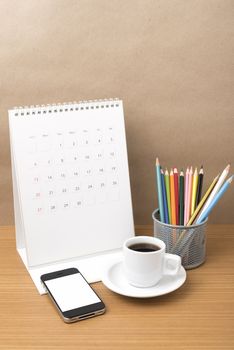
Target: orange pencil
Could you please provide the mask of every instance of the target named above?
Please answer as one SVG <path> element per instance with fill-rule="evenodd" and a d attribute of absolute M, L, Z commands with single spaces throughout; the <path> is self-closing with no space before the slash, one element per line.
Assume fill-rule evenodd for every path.
<path fill-rule="evenodd" d="M 171 201 L 171 218 L 172 222 L 171 223 L 172 225 L 176 225 L 176 216 L 175 199 L 175 193 L 174 178 L 174 174 L 172 169 L 171 168 L 170 175 L 170 185 L 171 193 L 170 191 Z"/>
<path fill-rule="evenodd" d="M 179 225 L 179 201 L 178 196 L 179 198 L 178 189 L 178 173 L 177 168 L 174 168 L 174 182 L 175 198 L 175 204 L 176 220 L 176 225 Z"/>

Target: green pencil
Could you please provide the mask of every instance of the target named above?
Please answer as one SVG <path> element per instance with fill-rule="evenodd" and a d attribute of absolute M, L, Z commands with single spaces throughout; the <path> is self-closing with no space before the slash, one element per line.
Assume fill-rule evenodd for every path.
<path fill-rule="evenodd" d="M 165 182 L 166 192 L 167 200 L 168 210 L 169 224 L 171 224 L 171 209 L 170 192 L 170 184 L 169 173 L 167 169 L 166 168 L 164 176 Z"/>

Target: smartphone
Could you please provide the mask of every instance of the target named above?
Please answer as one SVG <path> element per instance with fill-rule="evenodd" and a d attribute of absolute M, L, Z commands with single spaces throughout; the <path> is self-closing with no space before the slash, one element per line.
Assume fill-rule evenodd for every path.
<path fill-rule="evenodd" d="M 65 322 L 68 323 L 74 322 L 100 315 L 105 312 L 105 305 L 88 283 L 78 269 L 74 268 L 70 268 L 41 275 L 41 281 L 59 312 L 60 315 Z"/>

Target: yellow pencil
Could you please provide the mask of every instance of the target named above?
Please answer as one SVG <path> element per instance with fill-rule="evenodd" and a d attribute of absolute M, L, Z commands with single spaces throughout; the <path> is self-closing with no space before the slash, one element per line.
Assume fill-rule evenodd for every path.
<path fill-rule="evenodd" d="M 191 206 L 192 194 L 192 190 L 193 174 L 193 170 L 192 165 L 189 172 L 188 190 L 188 195 L 187 199 L 188 203 L 188 221 L 191 216 Z"/>
<path fill-rule="evenodd" d="M 202 207 L 206 201 L 210 194 L 217 182 L 219 177 L 219 174 L 213 181 L 205 194 L 199 204 L 195 210 L 193 214 L 189 220 L 186 226 L 190 226 L 193 223 Z"/>
<path fill-rule="evenodd" d="M 195 210 L 196 198 L 196 197 L 198 181 L 198 174 L 197 169 L 196 167 L 193 175 L 192 192 L 191 209 L 191 214 L 192 216 Z"/>

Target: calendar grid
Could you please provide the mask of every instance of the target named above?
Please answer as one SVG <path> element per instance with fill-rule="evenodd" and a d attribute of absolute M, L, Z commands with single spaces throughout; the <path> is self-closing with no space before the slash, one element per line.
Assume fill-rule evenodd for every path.
<path fill-rule="evenodd" d="M 134 235 L 134 231 L 130 185 L 123 108 L 122 101 L 118 99 L 107 99 L 68 103 L 15 108 L 9 111 L 9 120 L 12 164 L 14 204 L 17 248 L 31 275 L 35 277 L 38 287 L 38 276 L 36 272 L 42 266 L 48 266 L 64 261 L 84 260 L 82 267 L 89 281 L 98 281 L 101 271 L 96 264 L 91 265 L 90 259 L 85 260 L 87 256 L 102 256 L 121 247 L 125 239 Z"/>

